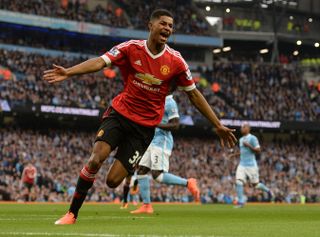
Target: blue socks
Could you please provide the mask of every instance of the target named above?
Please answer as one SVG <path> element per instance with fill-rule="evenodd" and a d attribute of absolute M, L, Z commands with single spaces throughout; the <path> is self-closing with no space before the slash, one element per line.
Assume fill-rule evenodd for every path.
<path fill-rule="evenodd" d="M 175 185 L 184 186 L 186 187 L 188 182 L 187 179 L 183 178 L 180 177 L 167 172 L 163 172 L 165 173 L 161 173 L 156 179 L 158 182 L 163 183 L 169 185 Z"/>
<path fill-rule="evenodd" d="M 151 202 L 150 191 L 150 180 L 148 175 L 138 175 L 137 177 L 140 188 L 140 193 L 144 204 L 148 204 Z M 182 178 L 178 176 L 165 172 L 167 173 L 161 173 L 156 179 L 158 182 L 170 185 L 177 185 L 184 186 L 186 187 L 188 182 L 187 179 Z"/>
<path fill-rule="evenodd" d="M 240 204 L 244 204 L 244 187 L 242 182 L 238 180 L 236 182 L 236 189 L 238 200 L 238 201 Z M 270 189 L 267 187 L 262 183 L 259 183 L 254 187 L 265 192 L 269 194 L 269 196 L 272 196 Z"/>
<path fill-rule="evenodd" d="M 150 193 L 150 180 L 148 175 L 138 175 L 137 177 L 140 188 L 140 192 L 141 196 L 142 199 L 144 204 L 149 204 L 151 202 Z"/>
<path fill-rule="evenodd" d="M 256 186 L 256 188 L 268 193 L 271 192 L 269 191 L 271 190 L 262 183 L 258 183 Z"/>
<path fill-rule="evenodd" d="M 240 204 L 244 204 L 244 190 L 243 183 L 241 181 L 237 181 L 236 184 L 236 190 L 238 198 L 238 203 Z"/>

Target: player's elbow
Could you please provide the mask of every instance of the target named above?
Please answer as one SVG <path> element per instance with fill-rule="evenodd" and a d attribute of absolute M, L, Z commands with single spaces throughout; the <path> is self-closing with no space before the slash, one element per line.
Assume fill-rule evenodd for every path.
<path fill-rule="evenodd" d="M 173 124 L 172 129 L 173 131 L 177 131 L 178 130 L 180 126 L 180 122 L 178 121 L 174 123 Z"/>
<path fill-rule="evenodd" d="M 174 131 L 177 131 L 179 129 L 180 125 L 181 124 L 176 124 L 173 128 Z"/>

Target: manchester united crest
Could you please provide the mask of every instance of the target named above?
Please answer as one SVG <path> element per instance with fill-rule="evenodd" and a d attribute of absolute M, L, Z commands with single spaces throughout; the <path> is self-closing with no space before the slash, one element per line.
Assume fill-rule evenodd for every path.
<path fill-rule="evenodd" d="M 169 66 L 165 65 L 162 65 L 160 69 L 161 74 L 165 76 L 169 74 L 170 73 L 170 69 Z"/>
<path fill-rule="evenodd" d="M 97 136 L 98 137 L 99 137 L 103 136 L 104 132 L 105 131 L 101 129 L 98 133 Z"/>

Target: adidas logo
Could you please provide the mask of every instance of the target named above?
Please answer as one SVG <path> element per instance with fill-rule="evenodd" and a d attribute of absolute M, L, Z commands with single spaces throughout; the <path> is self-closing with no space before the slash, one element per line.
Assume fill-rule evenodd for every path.
<path fill-rule="evenodd" d="M 141 60 L 138 60 L 133 63 L 140 66 L 142 66 Z"/>

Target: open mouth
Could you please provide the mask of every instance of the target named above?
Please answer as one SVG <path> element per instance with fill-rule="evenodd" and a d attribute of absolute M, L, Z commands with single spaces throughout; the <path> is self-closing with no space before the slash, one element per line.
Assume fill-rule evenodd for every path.
<path fill-rule="evenodd" d="M 160 36 L 163 36 L 161 38 L 165 40 L 167 40 L 170 35 L 170 34 L 166 32 L 162 32 L 161 31 Z"/>

